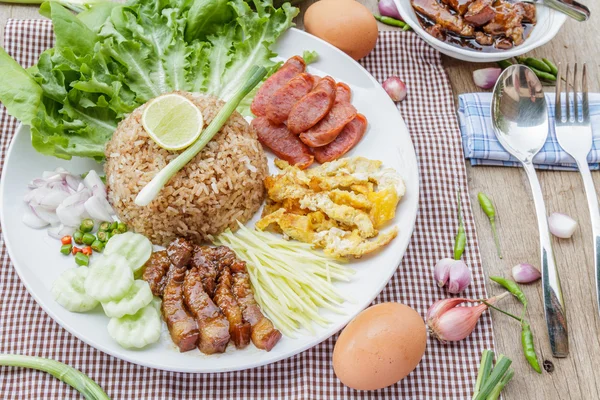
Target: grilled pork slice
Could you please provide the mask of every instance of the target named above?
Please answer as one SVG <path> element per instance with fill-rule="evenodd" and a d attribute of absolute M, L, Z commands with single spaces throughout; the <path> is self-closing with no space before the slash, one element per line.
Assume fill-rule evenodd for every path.
<path fill-rule="evenodd" d="M 235 297 L 232 292 L 232 277 L 230 268 L 226 265 L 220 272 L 217 286 L 214 298 L 216 305 L 222 310 L 229 322 L 229 332 L 232 339 L 237 348 L 243 348 L 249 345 L 251 333 L 251 325 L 247 322 L 243 320 L 242 311 Z"/>
<path fill-rule="evenodd" d="M 246 263 L 238 259 L 237 256 L 233 250 L 226 246 L 221 246 L 213 248 L 215 260 L 217 260 L 220 265 L 220 268 L 229 267 L 232 272 L 246 272 Z"/>
<path fill-rule="evenodd" d="M 195 246 L 193 255 L 191 261 L 191 267 L 197 269 L 203 284 L 204 291 L 212 298 L 214 295 L 216 285 L 216 281 L 218 273 L 218 266 L 215 262 L 214 251 L 213 247 L 205 246 Z"/>
<path fill-rule="evenodd" d="M 168 256 L 167 255 L 167 251 L 163 250 L 163 251 L 154 252 L 146 263 L 142 277 L 149 285 L 154 296 L 162 297 L 167 278 L 167 273 L 171 264 Z"/>
<path fill-rule="evenodd" d="M 446 4 L 452 8 L 456 11 L 461 15 L 464 15 L 470 5 L 474 0 L 442 0 L 442 2 Z"/>
<path fill-rule="evenodd" d="M 229 331 L 229 323 L 221 311 L 214 303 L 204 290 L 200 274 L 197 268 L 191 268 L 186 274 L 183 287 L 185 304 L 194 316 L 198 324 L 200 336 L 198 347 L 205 354 L 224 353 L 230 338 Z"/>
<path fill-rule="evenodd" d="M 177 345 L 181 352 L 189 351 L 197 346 L 199 335 L 198 327 L 196 321 L 187 312 L 184 305 L 183 293 L 186 266 L 179 268 L 173 265 L 169 269 L 167 281 L 163 294 L 162 311 L 163 316 L 167 324 L 173 342 Z"/>
<path fill-rule="evenodd" d="M 245 272 L 237 272 L 233 274 L 233 292 L 242 310 L 243 318 L 251 324 L 251 338 L 253 343 L 257 348 L 269 351 L 274 347 L 281 338 L 281 334 L 273 325 L 271 321 L 264 316 L 254 298 L 252 291 L 248 274 Z"/>
<path fill-rule="evenodd" d="M 417 12 L 422 14 L 441 26 L 443 28 L 462 36 L 469 37 L 474 37 L 474 27 L 466 23 L 460 15 L 453 15 L 446 6 L 437 2 L 437 0 L 411 0 L 411 3 Z"/>
<path fill-rule="evenodd" d="M 495 11 L 493 7 L 493 0 L 476 0 L 471 4 L 469 5 L 468 12 L 465 14 L 464 19 L 466 22 L 471 24 L 475 26 L 481 26 L 487 23 L 493 19 L 495 15 Z"/>
<path fill-rule="evenodd" d="M 167 249 L 167 253 L 170 260 L 172 264 L 179 268 L 184 267 L 188 265 L 190 261 L 194 247 L 190 242 L 183 238 L 177 238 L 168 245 Z"/>

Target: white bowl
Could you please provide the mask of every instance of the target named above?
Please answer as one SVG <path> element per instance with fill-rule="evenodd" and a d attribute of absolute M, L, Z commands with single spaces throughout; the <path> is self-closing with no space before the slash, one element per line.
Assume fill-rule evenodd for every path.
<path fill-rule="evenodd" d="M 435 38 L 425 31 L 421 25 L 411 4 L 411 0 L 393 0 L 405 22 L 409 24 L 415 32 L 429 44 L 442 53 L 454 58 L 466 61 L 475 62 L 493 62 L 521 55 L 543 45 L 552 39 L 558 32 L 567 18 L 567 16 L 557 11 L 544 6 L 537 6 L 537 22 L 529 36 L 524 43 L 509 50 L 494 52 L 484 52 L 455 46 Z"/>

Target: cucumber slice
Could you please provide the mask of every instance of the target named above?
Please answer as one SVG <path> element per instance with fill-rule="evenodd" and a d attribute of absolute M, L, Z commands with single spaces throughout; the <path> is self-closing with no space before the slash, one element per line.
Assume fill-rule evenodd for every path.
<path fill-rule="evenodd" d="M 89 271 L 88 267 L 76 267 L 68 270 L 62 273 L 52 286 L 51 291 L 56 301 L 62 306 L 68 310 L 74 312 L 84 312 L 92 310 L 98 305 L 98 301 L 86 293 L 84 287 L 84 283 Z"/>
<path fill-rule="evenodd" d="M 122 256 L 114 254 L 109 256 L 103 255 L 94 261 L 85 280 L 84 286 L 87 294 L 101 302 L 106 302 L 118 300 L 124 297 L 131 287 L 134 281 L 132 270 L 129 268 L 127 260 Z"/>
<path fill-rule="evenodd" d="M 120 318 L 111 318 L 108 327 L 109 335 L 120 345 L 125 348 L 141 348 L 146 346 L 159 340 L 161 333 L 161 318 L 155 307 L 151 303 L 132 315 L 126 315 Z"/>
<path fill-rule="evenodd" d="M 114 236 L 108 241 L 103 253 L 107 255 L 118 254 L 126 258 L 132 270 L 135 272 L 142 268 L 151 256 L 153 249 L 152 244 L 145 236 L 131 232 L 125 232 Z"/>
<path fill-rule="evenodd" d="M 108 317 L 122 318 L 125 315 L 130 315 L 134 314 L 142 308 L 149 304 L 154 299 L 150 288 L 147 282 L 142 280 L 135 280 L 127 293 L 120 300 L 101 303 L 105 313 Z"/>

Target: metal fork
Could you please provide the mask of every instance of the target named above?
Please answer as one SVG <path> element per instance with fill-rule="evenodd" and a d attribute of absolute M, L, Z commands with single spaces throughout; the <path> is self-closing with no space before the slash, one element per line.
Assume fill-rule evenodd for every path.
<path fill-rule="evenodd" d="M 557 76 L 555 110 L 555 125 L 558 142 L 563 149 L 574 158 L 582 176 L 591 217 L 593 238 L 597 303 L 598 312 L 600 313 L 600 209 L 594 184 L 587 161 L 587 156 L 592 147 L 592 132 L 589 109 L 586 64 L 582 66 L 581 91 L 581 113 L 579 109 L 578 88 L 579 84 L 578 75 L 578 64 L 574 65 L 572 85 L 573 91 L 573 108 L 571 112 L 570 97 L 570 65 L 567 64 L 565 78 L 566 87 L 565 104 L 565 116 L 562 112 L 561 95 L 562 67 L 559 63 L 559 71 Z"/>

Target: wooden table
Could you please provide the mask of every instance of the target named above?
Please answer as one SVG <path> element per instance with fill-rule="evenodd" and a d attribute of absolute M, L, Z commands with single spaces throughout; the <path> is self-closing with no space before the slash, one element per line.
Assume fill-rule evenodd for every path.
<path fill-rule="evenodd" d="M 514 360 L 515 377 L 504 392 L 506 399 L 524 400 L 555 399 L 600 399 L 600 320 L 596 308 L 591 227 L 583 185 L 578 172 L 539 172 L 548 212 L 560 211 L 570 215 L 579 221 L 579 226 L 571 240 L 553 240 L 556 259 L 561 275 L 564 295 L 566 299 L 570 334 L 570 356 L 565 359 L 552 359 L 543 314 L 541 283 L 524 288 L 530 302 L 528 317 L 536 336 L 535 345 L 543 360 L 552 360 L 555 371 L 538 376 L 523 360 L 520 342 L 520 329 L 517 323 L 498 313 L 493 314 L 497 350 Z M 534 208 L 527 180 L 522 170 L 517 168 L 471 167 L 467 165 L 471 198 L 473 203 L 479 242 L 486 274 L 509 276 L 511 267 L 523 261 L 540 267 L 538 232 Z M 530 53 L 532 56 L 549 58 L 557 62 L 587 62 L 592 73 L 590 90 L 599 91 L 600 35 L 600 2 L 587 0 L 593 16 L 591 20 L 582 24 L 569 19 L 554 40 Z M 471 76 L 472 71 L 489 65 L 469 63 L 444 57 L 444 62 L 455 94 L 477 91 Z M 477 205 L 476 195 L 480 191 L 487 193 L 495 203 L 498 215 L 498 227 L 504 260 L 497 257 L 487 218 Z M 23 6 L 0 4 L 0 43 L 2 43 L 4 26 L 9 18 L 40 18 L 36 6 Z M 508 310 L 518 313 L 518 302 L 510 300 L 503 304 Z M 375 12 L 377 0 L 360 0 Z M 600 173 L 594 172 L 595 185 L 600 189 Z M 497 285 L 488 285 L 491 295 L 499 292 Z M 302 7 L 302 12 L 314 0 L 307 0 Z M 295 21 L 302 28 L 302 14 Z M 380 29 L 394 29 L 380 24 Z"/>

